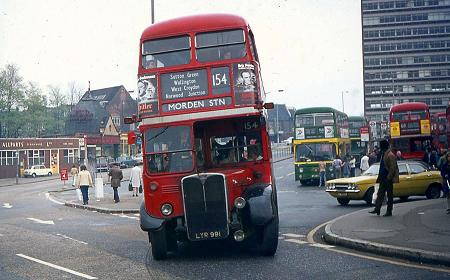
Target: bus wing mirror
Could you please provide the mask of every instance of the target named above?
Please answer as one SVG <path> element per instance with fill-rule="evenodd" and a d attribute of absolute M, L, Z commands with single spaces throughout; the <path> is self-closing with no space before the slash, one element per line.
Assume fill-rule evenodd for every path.
<path fill-rule="evenodd" d="M 271 103 L 266 103 L 262 106 L 266 109 L 273 109 L 274 107 L 274 103 L 270 102 Z"/>

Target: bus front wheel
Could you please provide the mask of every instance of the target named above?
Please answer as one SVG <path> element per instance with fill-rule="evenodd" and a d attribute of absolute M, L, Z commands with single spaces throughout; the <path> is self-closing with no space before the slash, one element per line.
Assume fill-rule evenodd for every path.
<path fill-rule="evenodd" d="M 153 259 L 156 260 L 162 260 L 166 258 L 167 256 L 167 247 L 166 234 L 164 226 L 160 230 L 156 231 L 152 231 L 148 233 L 151 244 Z"/>
<path fill-rule="evenodd" d="M 277 249 L 278 244 L 279 226 L 279 221 L 278 216 L 277 216 L 272 219 L 272 221 L 267 224 L 261 231 L 260 251 L 262 255 L 267 256 L 273 256 L 275 253 Z"/>

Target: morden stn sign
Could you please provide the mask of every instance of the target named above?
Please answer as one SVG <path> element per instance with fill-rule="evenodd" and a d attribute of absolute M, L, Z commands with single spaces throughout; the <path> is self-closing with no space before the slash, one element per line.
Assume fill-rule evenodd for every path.
<path fill-rule="evenodd" d="M 230 97 L 225 97 L 221 98 L 207 99 L 200 100 L 196 100 L 180 102 L 165 104 L 162 105 L 162 111 L 165 112 L 170 112 L 183 110 L 187 110 L 207 108 L 216 107 L 227 106 L 232 104 L 232 98 Z"/>

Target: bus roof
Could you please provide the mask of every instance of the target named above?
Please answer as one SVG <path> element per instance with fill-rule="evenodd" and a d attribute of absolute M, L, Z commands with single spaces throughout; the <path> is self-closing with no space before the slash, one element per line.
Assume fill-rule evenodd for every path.
<path fill-rule="evenodd" d="M 392 106 L 390 111 L 393 112 L 405 111 L 414 110 L 428 110 L 428 106 L 426 103 L 420 102 L 409 102 L 407 103 L 397 104 Z"/>
<path fill-rule="evenodd" d="M 361 116 L 348 116 L 348 120 L 349 122 L 352 121 L 366 121 L 365 117 Z"/>
<path fill-rule="evenodd" d="M 341 114 L 345 114 L 333 108 L 329 107 L 310 107 L 308 108 L 303 108 L 296 110 L 295 114 L 299 114 L 318 113 L 325 113 L 336 112 Z"/>
<path fill-rule="evenodd" d="M 182 17 L 159 22 L 147 27 L 143 32 L 141 36 L 141 40 L 146 40 L 152 38 L 157 38 L 173 36 L 173 35 L 186 34 L 192 32 L 197 32 L 215 30 L 220 30 L 236 28 L 244 28 L 248 26 L 248 24 L 245 19 L 239 16 L 230 14 L 205 14 L 203 15 L 195 15 Z"/>

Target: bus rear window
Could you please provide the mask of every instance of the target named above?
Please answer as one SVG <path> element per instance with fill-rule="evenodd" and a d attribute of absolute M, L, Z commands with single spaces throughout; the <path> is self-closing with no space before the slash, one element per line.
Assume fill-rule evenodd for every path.
<path fill-rule="evenodd" d="M 414 110 L 416 111 L 411 111 L 410 114 L 410 118 L 411 120 L 415 120 L 426 119 L 427 118 L 427 114 L 425 110 Z"/>
<path fill-rule="evenodd" d="M 146 69 L 164 67 L 187 64 L 190 62 L 191 58 L 190 49 L 191 45 L 189 35 L 167 38 L 154 40 L 150 40 L 143 43 L 142 50 L 142 66 Z"/>
<path fill-rule="evenodd" d="M 233 30 L 216 32 L 200 33 L 196 35 L 196 50 L 197 60 L 201 62 L 217 61 L 222 60 L 230 59 L 241 58 L 246 56 L 246 52 L 245 39 L 243 30 Z"/>

